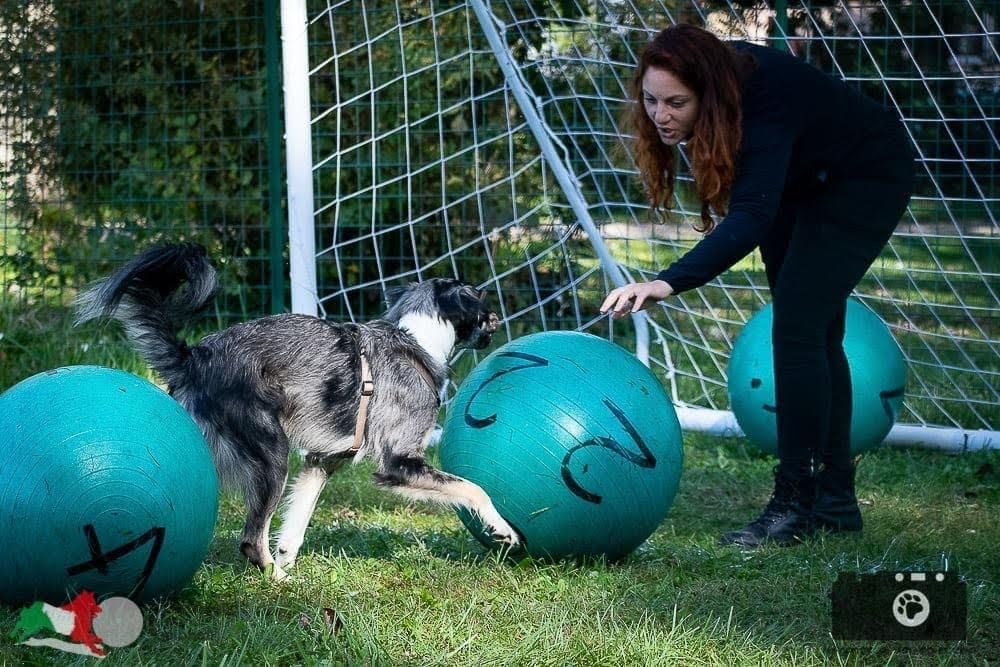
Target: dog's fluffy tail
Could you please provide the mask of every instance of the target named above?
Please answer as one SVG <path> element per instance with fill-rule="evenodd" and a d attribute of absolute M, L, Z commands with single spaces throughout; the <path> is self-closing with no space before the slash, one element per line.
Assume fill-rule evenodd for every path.
<path fill-rule="evenodd" d="M 203 247 L 192 242 L 154 247 L 144 252 L 104 279 L 90 286 L 75 299 L 78 323 L 102 317 L 117 319 L 122 323 L 131 342 L 149 364 L 172 388 L 184 384 L 186 363 L 190 350 L 178 333 L 180 326 L 207 305 L 214 293 L 217 284 L 215 272 Z"/>

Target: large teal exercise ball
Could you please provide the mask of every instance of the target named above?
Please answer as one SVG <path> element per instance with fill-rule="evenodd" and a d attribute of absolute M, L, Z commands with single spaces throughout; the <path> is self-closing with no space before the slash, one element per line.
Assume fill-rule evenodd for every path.
<path fill-rule="evenodd" d="M 0 602 L 19 603 L 42 600 L 60 604 L 85 589 L 100 597 L 119 594 L 139 601 L 175 592 L 187 584 L 203 560 L 212 537 L 217 514 L 218 484 L 209 449 L 194 421 L 170 396 L 145 380 L 125 372 L 94 366 L 64 367 L 30 377 L 0 395 L 0 552 L 5 557 L 0 572 Z"/>
<path fill-rule="evenodd" d="M 847 308 L 844 347 L 850 370 L 852 389 L 851 448 L 854 455 L 878 446 L 890 431 L 902 406 L 907 374 L 906 364 L 901 349 L 886 326 L 876 314 L 854 299 L 849 299 Z M 748 321 L 735 342 L 728 367 L 728 389 L 731 408 L 738 423 L 751 442 L 765 452 L 777 454 L 777 438 L 772 340 L 773 309 L 769 303 Z"/>
<path fill-rule="evenodd" d="M 614 560 L 628 554 L 648 538 L 664 518 L 677 492 L 682 466 L 681 432 L 674 408 L 654 374 L 627 351 L 606 340 L 580 332 L 545 332 L 519 338 L 494 351 L 468 375 L 451 403 L 444 423 L 441 444 L 442 468 L 482 486 L 503 517 L 524 537 L 526 550 L 531 556 L 552 557 L 602 555 Z M 463 521 L 484 544 L 491 545 L 475 517 L 460 511 Z"/>

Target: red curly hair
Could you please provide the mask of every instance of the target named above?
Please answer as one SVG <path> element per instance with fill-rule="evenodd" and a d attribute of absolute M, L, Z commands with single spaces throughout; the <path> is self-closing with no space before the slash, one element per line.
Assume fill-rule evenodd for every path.
<path fill-rule="evenodd" d="M 698 116 L 686 145 L 701 205 L 701 225 L 694 225 L 697 231 L 708 234 L 714 226 L 710 208 L 721 214 L 725 213 L 733 181 L 736 157 L 741 142 L 742 82 L 753 66 L 752 57 L 735 51 L 709 32 L 693 25 L 674 25 L 663 30 L 654 37 L 641 54 L 633 83 L 633 102 L 629 116 L 635 138 L 635 155 L 641 178 L 652 208 L 668 209 L 673 196 L 676 172 L 676 152 L 661 142 L 654 124 L 644 110 L 642 82 L 649 67 L 668 70 L 697 95 L 700 103 Z"/>

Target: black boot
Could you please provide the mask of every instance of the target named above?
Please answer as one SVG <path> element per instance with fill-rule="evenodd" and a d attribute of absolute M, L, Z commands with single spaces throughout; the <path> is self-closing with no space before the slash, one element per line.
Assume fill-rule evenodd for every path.
<path fill-rule="evenodd" d="M 761 515 L 744 528 L 723 534 L 717 542 L 721 545 L 733 545 L 754 548 L 769 542 L 784 546 L 796 545 L 813 533 L 811 517 L 812 501 L 815 494 L 815 482 L 811 476 L 803 475 L 797 478 L 784 474 L 778 465 L 775 469 L 775 486 L 770 500 Z"/>
<path fill-rule="evenodd" d="M 846 467 L 836 468 L 821 465 L 816 478 L 816 498 L 813 505 L 813 519 L 816 528 L 823 529 L 833 532 L 857 532 L 862 530 L 863 523 L 855 493 L 855 466 L 849 462 Z"/>

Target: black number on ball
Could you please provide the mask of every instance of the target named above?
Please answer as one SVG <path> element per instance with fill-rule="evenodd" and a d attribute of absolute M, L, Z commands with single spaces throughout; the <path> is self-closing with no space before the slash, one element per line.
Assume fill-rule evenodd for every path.
<path fill-rule="evenodd" d="M 570 467 L 570 461 L 576 452 L 589 447 L 600 447 L 608 449 L 633 464 L 643 468 L 654 468 L 656 464 L 656 458 L 646 444 L 625 413 L 609 399 L 605 398 L 602 402 L 608 407 L 621 424 L 640 450 L 639 454 L 628 450 L 612 439 L 605 437 L 594 437 L 581 444 L 574 447 L 567 452 L 563 459 L 561 472 L 564 482 L 571 492 L 586 501 L 599 505 L 603 500 L 602 496 L 591 492 L 582 487 L 576 480 Z"/>
<path fill-rule="evenodd" d="M 137 595 L 145 586 L 154 568 L 161 550 L 165 535 L 165 527 L 153 527 L 138 537 L 107 552 L 103 551 L 95 529 L 93 525 L 89 524 L 82 527 L 87 540 L 91 559 L 82 563 L 67 568 L 68 575 L 73 576 L 95 569 L 104 575 L 108 574 L 108 564 L 134 551 L 147 542 L 153 541 L 149 556 L 135 586 L 129 595 Z"/>
<path fill-rule="evenodd" d="M 548 366 L 548 360 L 534 355 L 516 352 L 503 352 L 497 356 L 510 357 L 524 360 L 529 363 L 504 369 L 496 372 L 483 382 L 473 393 L 466 405 L 464 415 L 466 424 L 474 428 L 484 428 L 496 422 L 497 418 L 496 414 L 481 418 L 473 416 L 470 412 L 471 404 L 485 387 L 498 378 L 506 374 L 521 370 Z"/>
<path fill-rule="evenodd" d="M 895 411 L 892 404 L 890 403 L 890 399 L 894 399 L 902 397 L 905 393 L 905 389 L 901 387 L 900 388 L 883 391 L 879 393 L 880 400 L 884 411 L 886 415 L 890 420 L 895 421 L 896 417 Z"/>

